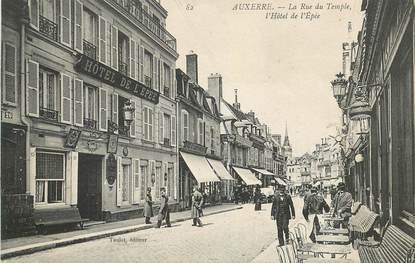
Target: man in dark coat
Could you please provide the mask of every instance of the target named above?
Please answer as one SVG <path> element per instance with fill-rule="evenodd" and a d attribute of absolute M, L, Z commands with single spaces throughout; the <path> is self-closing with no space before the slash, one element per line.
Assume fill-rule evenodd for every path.
<path fill-rule="evenodd" d="M 347 192 L 345 188 L 345 184 L 342 182 L 340 182 L 337 187 L 337 193 L 334 199 L 334 211 L 333 216 L 337 216 L 342 218 L 345 220 L 341 223 L 346 227 L 347 226 L 349 218 L 351 217 L 351 208 L 353 201 L 352 195 L 348 192 Z"/>
<path fill-rule="evenodd" d="M 166 192 L 164 188 L 161 188 L 161 199 L 160 208 L 158 216 L 157 228 L 160 228 L 162 224 L 163 219 L 164 220 L 166 221 L 166 225 L 167 227 L 171 227 L 170 220 L 170 213 L 168 205 L 168 198 L 166 194 Z"/>
<path fill-rule="evenodd" d="M 261 192 L 260 187 L 261 186 L 257 185 L 255 190 L 254 197 L 255 208 L 253 209 L 256 211 L 261 210 Z"/>
<path fill-rule="evenodd" d="M 200 219 L 200 218 L 203 214 L 202 208 L 204 200 L 203 201 L 203 196 L 199 190 L 198 189 L 197 185 L 195 185 L 193 189 L 192 200 L 191 216 L 193 220 L 193 224 L 192 225 L 194 226 L 199 225 L 197 226 L 202 227 L 202 223 Z"/>
<path fill-rule="evenodd" d="M 145 223 L 147 224 L 151 224 L 150 218 L 154 216 L 153 213 L 152 205 L 153 203 L 151 193 L 151 189 L 152 188 L 148 187 L 146 196 L 144 209 Z"/>
<path fill-rule="evenodd" d="M 295 211 L 291 197 L 285 193 L 285 187 L 281 186 L 279 193 L 275 195 L 272 205 L 271 212 L 271 219 L 276 221 L 278 233 L 279 246 L 284 246 L 284 233 L 285 235 L 285 239 L 288 243 L 289 237 L 289 229 L 288 227 L 290 219 L 295 219 Z"/>

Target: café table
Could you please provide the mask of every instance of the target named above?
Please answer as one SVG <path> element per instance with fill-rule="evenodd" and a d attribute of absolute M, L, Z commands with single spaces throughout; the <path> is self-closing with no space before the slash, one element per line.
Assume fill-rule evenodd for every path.
<path fill-rule="evenodd" d="M 337 245 L 317 244 L 313 244 L 315 245 L 311 246 L 309 251 L 306 252 L 314 253 L 315 256 L 318 257 L 324 258 L 325 253 L 326 254 L 331 255 L 332 258 L 335 258 L 336 255 L 338 255 L 342 258 L 346 258 L 348 254 L 350 254 L 352 250 L 352 248 L 350 244 L 346 245 Z"/>
<path fill-rule="evenodd" d="M 328 234 L 339 235 L 348 235 L 349 233 L 348 229 L 341 228 L 337 228 L 325 227 L 326 228 L 321 228 L 319 232 L 324 235 Z"/>
<path fill-rule="evenodd" d="M 348 236 L 340 235 L 318 235 L 315 237 L 317 243 L 330 244 L 340 244 L 349 243 L 350 241 Z"/>

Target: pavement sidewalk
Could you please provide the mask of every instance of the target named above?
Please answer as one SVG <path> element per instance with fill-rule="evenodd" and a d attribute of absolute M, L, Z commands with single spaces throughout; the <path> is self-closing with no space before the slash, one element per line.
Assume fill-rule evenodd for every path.
<path fill-rule="evenodd" d="M 1 259 L 9 258 L 32 253 L 53 248 L 79 243 L 85 242 L 96 239 L 148 229 L 154 227 L 154 223 L 156 223 L 157 217 L 153 217 L 153 225 L 145 225 L 145 218 L 140 218 L 95 225 L 86 226 L 83 230 L 76 230 L 68 232 L 45 235 L 39 235 L 2 240 L 1 243 Z M 242 208 L 242 206 L 234 204 L 224 204 L 215 206 L 204 208 L 204 216 L 222 213 Z M 190 218 L 190 211 L 187 210 L 170 214 L 171 224 L 191 219 Z"/>

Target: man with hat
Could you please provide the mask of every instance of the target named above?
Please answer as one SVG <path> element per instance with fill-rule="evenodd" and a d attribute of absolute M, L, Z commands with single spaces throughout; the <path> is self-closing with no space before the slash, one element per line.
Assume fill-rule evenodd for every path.
<path fill-rule="evenodd" d="M 151 187 L 148 187 L 147 189 L 147 193 L 146 195 L 144 209 L 145 223 L 147 224 L 151 224 L 150 218 L 154 216 L 152 206 L 153 204 L 151 192 Z"/>
<path fill-rule="evenodd" d="M 295 211 L 292 200 L 290 195 L 285 192 L 285 186 L 281 185 L 279 191 L 274 197 L 271 210 L 271 219 L 276 220 L 278 235 L 279 245 L 282 246 L 284 245 L 284 234 L 285 236 L 285 240 L 288 244 L 289 236 L 289 229 L 288 227 L 290 219 L 295 219 Z"/>
<path fill-rule="evenodd" d="M 330 208 L 329 206 L 321 195 L 317 194 L 317 190 L 316 186 L 311 188 L 311 193 L 307 198 L 304 203 L 303 211 L 302 212 L 304 217 L 309 225 L 309 229 L 312 229 L 310 236 L 310 238 L 314 243 L 315 241 L 315 235 L 319 234 L 320 228 L 319 222 L 317 217 L 315 216 L 318 214 L 323 214 L 323 208 L 325 212 L 329 212 Z M 312 220 L 310 223 L 309 216 Z"/>
<path fill-rule="evenodd" d="M 337 186 L 337 193 L 334 199 L 334 211 L 333 216 L 337 216 L 343 218 L 344 220 L 344 225 L 347 225 L 348 219 L 350 218 L 351 214 L 351 209 L 353 201 L 352 196 L 350 193 L 345 190 L 345 184 L 341 181 Z"/>

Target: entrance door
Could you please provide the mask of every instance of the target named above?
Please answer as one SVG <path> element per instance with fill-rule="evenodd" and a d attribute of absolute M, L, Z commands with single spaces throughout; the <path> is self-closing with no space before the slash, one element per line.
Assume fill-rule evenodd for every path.
<path fill-rule="evenodd" d="M 82 218 L 88 218 L 91 220 L 101 220 L 102 216 L 101 209 L 101 189 L 102 167 L 102 158 L 99 156 L 90 155 L 86 154 L 79 154 L 78 173 L 78 207 L 80 214 Z"/>

